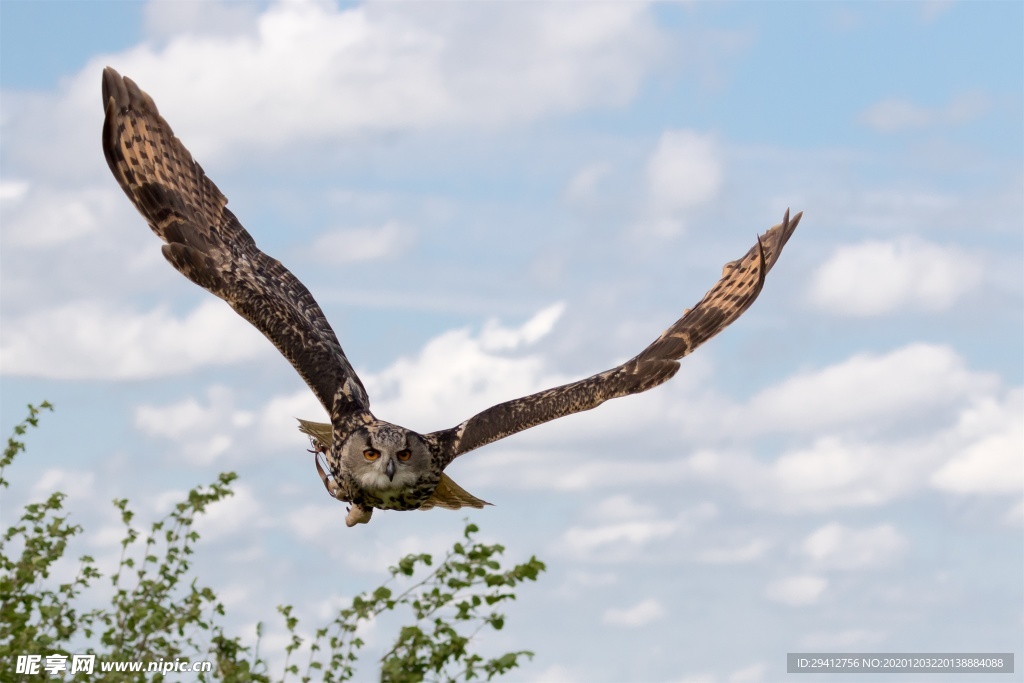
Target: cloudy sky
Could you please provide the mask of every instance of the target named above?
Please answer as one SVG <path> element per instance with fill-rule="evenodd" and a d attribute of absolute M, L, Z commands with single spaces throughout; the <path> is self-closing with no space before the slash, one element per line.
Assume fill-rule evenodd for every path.
<path fill-rule="evenodd" d="M 1023 6 L 1019 3 L 544 3 L 101 2 L 1 2 L 0 133 L 2 434 L 23 417 L 25 402 L 54 402 L 2 501 L 5 525 L 23 503 L 61 488 L 85 533 L 71 554 L 91 553 L 108 567 L 119 551 L 113 497 L 130 497 L 143 521 L 165 514 L 174 497 L 228 469 L 241 474 L 235 496 L 205 519 L 196 568 L 226 603 L 237 634 L 268 621 L 264 652 L 284 645 L 274 606 L 290 602 L 311 630 L 349 596 L 378 584 L 403 552 L 439 552 L 459 536 L 467 514 L 378 512 L 369 526 L 344 529 L 344 507 L 325 494 L 293 418 L 323 416 L 310 390 L 261 335 L 163 262 L 158 242 L 111 178 L 100 149 L 102 67 L 111 65 L 146 89 L 264 250 L 281 260 L 311 288 L 369 390 L 377 416 L 424 432 L 445 428 L 496 402 L 606 369 L 639 351 L 699 297 L 789 206 L 806 214 L 758 302 L 739 322 L 687 359 L 672 383 L 489 445 L 450 466 L 449 475 L 495 507 L 467 515 L 515 561 L 537 554 L 550 568 L 538 584 L 523 587 L 505 630 L 482 645 L 490 651 L 531 648 L 538 657 L 511 678 L 528 681 L 780 681 L 789 651 L 1013 652 L 1024 659 L 1024 457 Z M 379 624 L 367 632 L 372 650 L 393 636 Z"/>

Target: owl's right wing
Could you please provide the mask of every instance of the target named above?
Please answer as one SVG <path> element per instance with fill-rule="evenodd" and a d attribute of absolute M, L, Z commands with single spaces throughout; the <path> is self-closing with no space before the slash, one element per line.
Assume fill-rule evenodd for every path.
<path fill-rule="evenodd" d="M 678 361 L 736 320 L 754 301 L 760 293 L 767 273 L 777 261 L 783 248 L 800 221 L 802 212 L 790 218 L 788 209 L 782 222 L 768 230 L 742 259 L 725 264 L 721 278 L 696 306 L 689 310 L 641 353 L 617 367 L 582 380 L 493 406 L 455 427 L 427 435 L 439 446 L 443 467 L 456 457 L 479 447 L 537 425 L 574 413 L 592 409 L 610 399 L 646 391 L 670 379 L 680 368 Z"/>
<path fill-rule="evenodd" d="M 370 408 L 365 389 L 345 355 L 336 336 L 308 289 L 280 262 L 262 252 L 231 211 L 224 196 L 174 134 L 149 95 L 108 66 L 103 73 L 102 89 L 105 112 L 102 140 L 106 160 L 116 180 L 156 234 L 167 243 L 161 249 L 166 259 L 188 279 L 226 301 L 233 309 L 263 333 L 299 372 L 332 417 Z"/>

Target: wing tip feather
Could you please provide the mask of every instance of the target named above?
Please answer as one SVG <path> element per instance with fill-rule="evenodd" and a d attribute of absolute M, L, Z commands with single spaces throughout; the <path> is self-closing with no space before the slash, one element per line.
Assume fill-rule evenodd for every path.
<path fill-rule="evenodd" d="M 128 91 L 125 85 L 125 79 L 114 69 L 108 66 L 104 68 L 102 78 L 102 95 L 105 108 L 110 105 L 108 104 L 112 98 L 117 107 L 123 108 L 129 104 L 129 96 Z"/>
<path fill-rule="evenodd" d="M 144 91 L 130 78 L 122 75 L 112 67 L 106 66 L 102 74 L 102 93 L 104 108 L 109 111 L 111 99 L 114 103 L 114 106 L 122 111 L 130 109 L 155 115 L 159 115 L 159 111 L 152 97 Z"/>

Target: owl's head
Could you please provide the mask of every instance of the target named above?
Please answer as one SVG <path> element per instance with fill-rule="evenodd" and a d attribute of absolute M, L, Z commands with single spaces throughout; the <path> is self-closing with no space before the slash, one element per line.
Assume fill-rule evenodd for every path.
<path fill-rule="evenodd" d="M 357 486 L 371 500 L 380 499 L 381 507 L 405 506 L 414 489 L 420 489 L 425 479 L 434 479 L 431 453 L 424 439 L 417 433 L 387 422 L 377 420 L 354 429 L 340 445 L 339 452 L 341 466 L 346 478 Z"/>

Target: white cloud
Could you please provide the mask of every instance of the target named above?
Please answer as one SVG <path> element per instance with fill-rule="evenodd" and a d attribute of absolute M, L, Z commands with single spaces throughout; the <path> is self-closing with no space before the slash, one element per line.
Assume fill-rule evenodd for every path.
<path fill-rule="evenodd" d="M 243 585 L 241 583 L 217 589 L 217 601 L 223 605 L 228 612 L 242 608 L 246 603 L 251 601 L 254 591 L 252 585 Z M 281 639 L 275 651 L 282 651 L 288 644 L 287 639 Z M 260 557 L 253 557 L 247 564 L 259 561 Z"/>
<path fill-rule="evenodd" d="M 378 228 L 339 229 L 330 231 L 319 236 L 308 250 L 309 257 L 323 263 L 336 265 L 393 258 L 408 250 L 413 244 L 416 230 L 395 221 L 390 221 Z"/>
<path fill-rule="evenodd" d="M 580 203 L 591 199 L 595 194 L 599 184 L 613 169 L 611 162 L 602 161 L 589 164 L 578 170 L 569 181 L 563 193 L 566 200 L 573 203 Z"/>
<path fill-rule="evenodd" d="M 709 201 L 718 195 L 723 179 L 723 165 L 716 141 L 713 136 L 689 130 L 677 130 L 663 132 L 647 164 L 647 175 L 650 199 L 650 225 L 648 229 L 662 235 L 672 235 L 684 228 L 682 213 Z"/>
<path fill-rule="evenodd" d="M 827 261 L 820 266 L 813 277 L 809 297 L 813 305 L 834 315 L 857 316 L 876 316 L 907 310 L 941 311 L 949 308 L 981 283 L 985 265 L 977 256 L 959 247 L 939 245 L 916 238 L 907 237 L 893 241 L 868 241 L 860 244 L 840 246 Z"/>
<path fill-rule="evenodd" d="M 517 328 L 504 328 L 496 321 L 489 321 L 476 338 L 467 328 L 449 331 L 433 339 L 413 358 L 400 358 L 381 373 L 362 375 L 364 383 L 373 398 L 375 409 L 398 423 L 435 429 L 452 425 L 491 405 L 564 383 L 564 378 L 545 372 L 543 359 L 535 355 L 506 355 L 502 352 L 533 344 L 551 332 L 564 307 L 561 303 L 543 309 Z"/>
<path fill-rule="evenodd" d="M 925 0 L 918 6 L 922 20 L 926 23 L 931 23 L 948 12 L 956 4 L 955 0 Z"/>
<path fill-rule="evenodd" d="M 569 526 L 553 547 L 554 552 L 569 555 L 581 561 L 622 562 L 635 561 L 640 550 L 659 540 L 678 534 L 690 533 L 696 527 L 717 516 L 717 508 L 711 503 L 701 503 L 680 511 L 667 518 L 649 505 L 638 509 L 628 504 L 623 510 L 623 504 L 628 498 L 615 496 L 620 499 L 610 505 L 598 504 L 583 512 L 584 517 L 594 521 L 586 525 Z"/>
<path fill-rule="evenodd" d="M 734 671 L 730 674 L 728 679 L 729 683 L 756 683 L 763 680 L 768 667 L 765 663 L 756 663 Z"/>
<path fill-rule="evenodd" d="M 735 402 L 715 393 L 679 396 L 660 410 L 682 426 L 683 432 L 692 443 L 698 444 L 768 433 L 780 434 L 845 436 L 861 441 L 884 433 L 910 435 L 918 432 L 914 425 L 929 425 L 934 429 L 954 421 L 959 411 L 972 402 L 999 391 L 999 378 L 995 374 L 970 370 L 960 355 L 951 347 L 921 343 L 913 343 L 887 352 L 858 353 L 825 367 L 802 370 L 758 392 L 746 402 Z"/>
<path fill-rule="evenodd" d="M 1018 493 L 1024 490 L 1024 392 L 1018 389 L 1008 393 L 1005 401 L 1001 402 L 989 397 L 973 405 L 963 412 L 953 433 L 961 440 L 952 458 L 932 475 L 930 483 L 938 489 L 957 494 L 986 493 Z"/>
<path fill-rule="evenodd" d="M 201 36 L 241 36 L 255 30 L 260 6 L 255 3 L 221 2 L 214 0 L 206 0 L 202 2 L 147 2 L 143 8 L 143 22 L 146 33 L 155 39 L 172 40 L 186 34 L 194 37 Z"/>
<path fill-rule="evenodd" d="M 574 600 L 589 593 L 594 588 L 617 584 L 619 580 L 618 575 L 612 572 L 595 573 L 581 570 L 573 570 L 568 572 L 562 585 L 555 590 L 555 594 L 564 599 Z"/>
<path fill-rule="evenodd" d="M 586 680 L 586 678 L 580 678 L 570 669 L 557 664 L 548 667 L 536 674 L 533 678 L 529 679 L 531 683 L 573 683 L 579 680 Z"/>
<path fill-rule="evenodd" d="M 122 200 L 117 193 L 108 188 L 89 187 L 73 190 L 59 190 L 49 187 L 36 187 L 20 182 L 12 182 L 3 184 L 4 202 L 17 203 L 10 210 L 5 207 L 4 224 L 4 235 L 6 246 L 36 249 L 49 249 L 60 247 L 94 233 L 108 223 Z"/>
<path fill-rule="evenodd" d="M 896 448 L 889 444 L 867 444 L 843 441 L 832 437 L 821 437 L 809 446 L 787 451 L 773 461 L 767 463 L 745 454 L 705 450 L 685 459 L 691 480 L 717 483 L 736 490 L 744 504 L 757 509 L 770 509 L 781 512 L 791 512 L 879 505 L 920 486 L 921 473 L 936 456 L 933 452 L 921 453 L 915 444 L 901 444 Z"/>
<path fill-rule="evenodd" d="M 657 620 L 664 618 L 666 613 L 664 608 L 657 600 L 647 599 L 631 607 L 622 609 L 610 608 L 605 611 L 602 617 L 602 624 L 632 628 L 643 626 Z"/>
<path fill-rule="evenodd" d="M 985 115 L 991 107 L 991 100 L 983 91 L 974 91 L 954 96 L 943 112 L 941 118 L 947 124 L 960 124 L 973 121 Z"/>
<path fill-rule="evenodd" d="M 584 515 L 590 519 L 598 521 L 618 521 L 642 518 L 650 518 L 656 516 L 656 510 L 653 506 L 635 501 L 630 495 L 617 494 L 601 500 L 584 511 Z"/>
<path fill-rule="evenodd" d="M 345 508 L 340 502 L 328 500 L 326 503 L 308 504 L 294 510 L 287 514 L 286 521 L 288 527 L 294 535 L 306 541 L 315 541 L 319 539 L 326 538 L 336 531 L 340 522 L 343 518 Z M 327 495 L 325 491 L 325 501 Z"/>
<path fill-rule="evenodd" d="M 157 494 L 150 499 L 150 506 L 153 511 L 164 516 L 176 505 L 182 501 L 187 500 L 188 494 L 188 490 L 168 489 Z"/>
<path fill-rule="evenodd" d="M 1019 500 L 1008 509 L 1002 519 L 1003 523 L 1009 526 L 1024 526 L 1024 498 Z"/>
<path fill-rule="evenodd" d="M 530 346 L 545 337 L 552 331 L 565 309 L 564 303 L 559 302 L 541 310 L 528 320 L 521 327 L 512 329 L 503 327 L 497 319 L 491 319 L 486 322 L 480 334 L 480 345 L 486 351 L 502 351 L 513 350 L 521 346 Z"/>
<path fill-rule="evenodd" d="M 820 598 L 828 586 L 828 581 L 821 577 L 813 575 L 798 575 L 777 580 L 770 583 L 765 590 L 765 597 L 772 601 L 792 606 L 802 606 L 816 603 Z"/>
<path fill-rule="evenodd" d="M 749 505 L 780 510 L 824 510 L 842 507 L 878 505 L 929 486 L 956 493 L 1010 493 L 1021 490 L 1022 406 L 1021 389 L 1003 390 L 996 376 L 969 370 L 961 357 L 948 347 L 915 344 L 882 355 L 860 354 L 822 370 L 800 373 L 760 392 L 744 406 L 706 400 L 684 412 L 687 434 L 696 439 L 707 432 L 731 436 L 769 432 L 816 435 L 809 444 L 795 443 L 769 462 L 742 452 L 702 449 L 685 459 L 681 468 L 668 467 L 678 478 L 718 482 L 736 490 Z"/>
<path fill-rule="evenodd" d="M 160 407 L 142 405 L 135 409 L 135 426 L 146 434 L 179 441 L 182 447 L 175 452 L 175 457 L 182 456 L 191 463 L 205 465 L 213 463 L 221 456 L 227 454 L 235 443 L 235 434 L 248 429 L 255 421 L 254 413 L 235 409 L 232 391 L 215 385 L 207 390 L 208 403 L 203 405 L 191 397 L 176 404 Z"/>
<path fill-rule="evenodd" d="M 0 180 L 0 202 L 15 203 L 21 200 L 27 193 L 31 185 L 26 181 Z"/>
<path fill-rule="evenodd" d="M 183 373 L 204 365 L 243 362 L 273 352 L 273 346 L 222 301 L 209 299 L 181 319 L 162 308 L 139 314 L 113 308 L 103 303 L 81 302 L 31 313 L 6 321 L 0 334 L 0 353 L 4 374 L 65 379 L 139 379 Z"/>
<path fill-rule="evenodd" d="M 682 678 L 674 679 L 679 683 L 716 683 L 719 679 L 713 674 L 709 672 L 698 672 L 697 673 L 685 674 Z"/>
<path fill-rule="evenodd" d="M 826 430 L 848 427 L 864 432 L 864 425 L 886 425 L 896 421 L 903 423 L 909 418 L 927 415 L 962 404 L 964 399 L 986 395 L 999 385 L 995 375 L 968 370 L 963 359 L 951 347 L 920 343 L 914 343 L 883 354 L 861 353 L 822 369 L 798 373 L 758 393 L 738 412 L 725 414 L 727 430 L 735 430 L 821 433 Z"/>
<path fill-rule="evenodd" d="M 990 98 L 980 91 L 972 91 L 955 96 L 943 107 L 928 107 L 919 105 L 904 99 L 894 98 L 883 100 L 866 108 L 859 116 L 860 122 L 880 132 L 891 133 L 906 129 L 955 125 L 971 122 L 983 116 L 991 107 Z"/>
<path fill-rule="evenodd" d="M 767 485 L 762 503 L 790 510 L 824 510 L 842 507 L 876 506 L 907 493 L 920 485 L 921 472 L 935 456 L 934 452 L 926 450 L 919 443 L 861 443 L 822 436 L 808 447 L 786 452 L 773 463 L 765 479 Z"/>
<path fill-rule="evenodd" d="M 188 397 L 167 405 L 140 405 L 135 409 L 134 420 L 137 429 L 148 436 L 174 441 L 174 448 L 168 449 L 169 457 L 182 458 L 194 465 L 206 466 L 215 462 L 232 463 L 250 462 L 261 457 L 280 457 L 281 452 L 297 454 L 299 467 L 309 467 L 309 477 L 315 476 L 311 462 L 304 457 L 308 437 L 299 432 L 296 417 L 327 422 L 328 418 L 312 392 L 305 388 L 293 394 L 270 397 L 263 405 L 253 409 L 240 408 L 235 390 L 222 386 L 207 387 L 204 398 Z"/>
<path fill-rule="evenodd" d="M 136 426 L 147 434 L 169 438 L 182 438 L 199 431 L 205 431 L 223 424 L 242 426 L 250 424 L 253 419 L 250 413 L 234 412 L 231 392 L 224 387 L 214 386 L 206 390 L 210 405 L 202 406 L 194 398 L 189 398 L 179 403 L 158 408 L 153 406 L 143 405 L 136 408 L 135 419 Z"/>
<path fill-rule="evenodd" d="M 324 422 L 329 422 L 329 417 L 311 390 L 304 388 L 295 393 L 271 398 L 260 411 L 256 425 L 261 443 L 270 448 L 295 447 L 298 425 L 296 418 Z M 307 439 L 303 434 L 300 439 Z"/>
<path fill-rule="evenodd" d="M 89 500 L 95 496 L 95 474 L 91 472 L 58 468 L 47 468 L 31 489 L 32 499 L 41 500 L 48 498 L 54 492 L 63 492 L 74 498 Z"/>
<path fill-rule="evenodd" d="M 863 629 L 848 629 L 843 631 L 833 632 L 813 632 L 800 638 L 800 646 L 805 648 L 823 650 L 831 648 L 839 650 L 849 650 L 854 648 L 875 645 L 883 641 L 885 633 Z"/>
<path fill-rule="evenodd" d="M 262 503 L 247 484 L 236 482 L 232 484 L 233 495 L 209 505 L 201 516 L 196 517 L 194 528 L 202 538 L 208 541 L 232 535 L 243 530 L 250 531 L 271 526 L 272 520 L 266 516 Z"/>
<path fill-rule="evenodd" d="M 853 432 L 845 436 L 818 436 L 809 444 L 786 449 L 775 459 L 766 461 L 746 453 L 703 449 L 684 459 L 671 469 L 679 479 L 720 484 L 735 490 L 745 504 L 757 509 L 770 509 L 782 512 L 821 511 L 849 507 L 877 506 L 932 486 L 951 493 L 1003 494 L 1021 491 L 1021 436 L 1014 408 L 1021 390 L 1013 389 L 1002 403 L 989 397 L 962 399 L 951 427 L 914 430 L 883 439 L 867 439 Z M 972 423 L 972 417 L 980 412 L 991 413 L 991 418 Z M 996 425 L 994 433 L 980 430 L 982 424 Z"/>
<path fill-rule="evenodd" d="M 947 246 L 958 242 L 965 245 L 972 241 L 963 231 L 963 225 L 972 225 L 971 234 L 1001 234 L 1016 225 L 1013 215 L 1020 203 L 1019 192 L 1008 177 L 1005 185 L 999 181 L 983 194 L 963 194 L 946 187 L 909 185 L 881 179 L 864 183 L 859 186 L 839 187 L 824 179 L 808 181 L 818 186 L 804 199 L 786 199 L 796 206 L 813 206 L 815 217 L 820 213 L 828 215 L 832 234 L 830 246 L 841 246 L 841 235 L 862 234 L 885 240 L 895 240 L 904 235 L 926 236 L 930 242 L 937 243 L 938 235 L 948 236 Z M 919 162 L 934 165 L 947 162 L 949 169 L 972 165 L 974 158 L 950 141 L 956 150 L 931 149 L 928 154 L 939 158 Z M 844 156 L 840 159 L 831 159 L 829 163 L 835 165 L 856 164 L 859 157 Z M 991 251 L 985 259 L 985 268 L 990 268 L 999 255 Z M 820 184 L 831 183 L 826 187 Z"/>
<path fill-rule="evenodd" d="M 493 487 L 557 491 L 580 491 L 592 489 L 606 489 L 634 485 L 647 486 L 672 484 L 684 478 L 688 470 L 686 463 L 679 461 L 653 461 L 636 463 L 624 469 L 620 460 L 611 457 L 598 460 L 575 449 L 556 448 L 548 449 L 538 442 L 529 447 L 493 446 L 485 458 L 473 458 L 467 464 L 468 481 L 477 487 L 489 486 Z M 543 436 L 537 436 L 535 440 L 546 441 L 554 429 L 544 427 Z M 576 431 L 584 438 L 591 436 L 585 428 L 576 427 Z M 530 441 L 525 436 L 517 439 L 520 443 Z"/>
<path fill-rule="evenodd" d="M 614 547 L 616 557 L 620 556 L 623 549 L 627 546 L 632 546 L 631 550 L 657 539 L 672 535 L 677 530 L 677 525 L 670 521 L 647 520 L 613 523 L 590 527 L 569 527 L 558 544 L 565 550 L 579 556 L 593 555 L 600 549 L 606 549 L 610 546 Z"/>
<path fill-rule="evenodd" d="M 36 179 L 20 186 L 25 188 L 19 198 L 3 202 L 2 248 L 3 252 L 2 294 L 5 320 L 15 321 L 24 311 L 39 313 L 58 304 L 142 297 L 151 292 L 164 289 L 165 283 L 179 277 L 166 263 L 160 252 L 159 243 L 105 170 L 97 168 L 85 183 L 78 184 L 64 180 L 49 181 Z M 101 170 L 107 175 L 107 182 L 95 184 Z M 94 148 L 89 155 L 103 157 Z"/>
<path fill-rule="evenodd" d="M 64 103 L 61 110 L 89 105 L 94 118 L 99 109 L 95 94 L 100 70 L 108 63 L 152 94 L 177 133 L 205 163 L 235 147 L 277 149 L 294 141 L 402 129 L 422 129 L 441 125 L 484 126 L 513 125 L 590 106 L 619 105 L 629 100 L 662 51 L 662 40 L 648 7 L 640 4 L 604 4 L 521 6 L 513 4 L 482 7 L 466 4 L 419 7 L 373 3 L 339 8 L 324 2 L 274 2 L 255 18 L 229 5 L 218 5 L 215 35 L 197 30 L 198 22 L 177 7 L 154 10 L 161 22 L 175 16 L 182 33 L 166 34 L 159 43 L 148 43 L 90 62 L 71 85 L 74 104 Z M 210 64 L 232 64 L 232 69 L 211 69 Z M 55 109 L 46 102 L 35 114 Z"/>
<path fill-rule="evenodd" d="M 742 545 L 729 547 L 712 548 L 699 552 L 696 557 L 698 562 L 713 564 L 735 564 L 748 563 L 760 559 L 774 545 L 767 539 L 759 538 Z"/>
<path fill-rule="evenodd" d="M 812 561 L 815 567 L 822 569 L 853 570 L 882 566 L 890 563 L 904 551 L 908 541 L 892 525 L 884 524 L 859 530 L 846 527 L 837 523 L 830 523 L 810 534 L 801 544 L 801 553 Z"/>
<path fill-rule="evenodd" d="M 117 52 L 94 55 L 76 75 L 62 79 L 55 94 L 6 90 L 3 122 L 5 167 L 25 176 L 86 180 L 108 174 L 96 144 L 102 113 L 99 98 L 100 72 L 108 64 L 138 82 L 153 97 L 179 137 L 207 168 L 232 160 L 242 164 L 262 155 L 301 157 L 323 141 L 344 139 L 372 145 L 373 134 L 463 128 L 494 130 L 596 107 L 620 106 L 631 100 L 651 70 L 672 50 L 646 3 L 523 6 L 513 3 L 481 6 L 470 3 L 398 7 L 385 2 L 337 6 L 332 2 L 280 0 L 256 11 L 227 3 L 191 7 L 147 3 L 150 27 L 160 35 Z"/>
<path fill-rule="evenodd" d="M 90 545 L 100 548 L 109 548 L 120 547 L 121 543 L 126 535 L 124 524 L 107 524 L 99 527 L 88 539 Z"/>
<path fill-rule="evenodd" d="M 872 128 L 885 132 L 891 132 L 905 128 L 924 127 L 933 121 L 933 111 L 902 99 L 888 99 L 871 105 L 860 114 L 860 121 Z"/>

